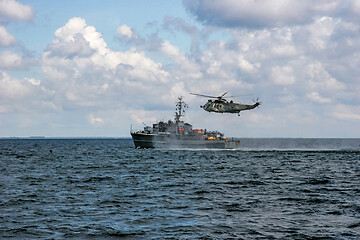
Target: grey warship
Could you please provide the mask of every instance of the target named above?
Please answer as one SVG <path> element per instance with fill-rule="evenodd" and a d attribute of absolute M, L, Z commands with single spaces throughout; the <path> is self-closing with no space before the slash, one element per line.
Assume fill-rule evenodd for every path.
<path fill-rule="evenodd" d="M 235 149 L 239 147 L 241 141 L 234 139 L 229 139 L 223 136 L 225 135 L 217 131 L 208 131 L 205 129 L 193 129 L 192 125 L 181 120 L 184 115 L 187 105 L 180 96 L 176 105 L 175 117 L 174 121 L 170 120 L 166 122 L 165 121 L 161 121 L 150 126 L 145 126 L 143 130 L 137 131 L 130 131 L 135 147 L 136 148 L 184 148 L 207 149 Z"/>

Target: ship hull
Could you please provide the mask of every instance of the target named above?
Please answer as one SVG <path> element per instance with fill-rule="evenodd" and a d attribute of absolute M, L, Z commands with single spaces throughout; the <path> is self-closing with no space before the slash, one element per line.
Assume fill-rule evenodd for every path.
<path fill-rule="evenodd" d="M 134 142 L 135 148 L 167 148 L 165 149 L 174 148 L 184 148 L 207 149 L 234 149 L 239 147 L 240 143 L 238 140 L 228 140 L 222 139 L 210 140 L 206 140 L 201 136 L 196 136 L 176 135 L 176 136 L 165 134 L 156 134 L 140 133 L 131 133 Z"/>

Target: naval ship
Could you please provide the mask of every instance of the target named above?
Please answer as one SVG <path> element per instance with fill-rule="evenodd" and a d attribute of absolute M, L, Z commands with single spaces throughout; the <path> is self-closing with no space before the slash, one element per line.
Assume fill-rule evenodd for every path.
<path fill-rule="evenodd" d="M 175 120 L 161 121 L 150 126 L 145 125 L 144 129 L 139 131 L 130 131 L 135 147 L 136 148 L 165 148 L 169 149 L 184 148 L 207 149 L 234 149 L 238 148 L 240 144 L 240 140 L 226 138 L 223 133 L 216 131 L 209 131 L 205 129 L 193 129 L 192 125 L 181 120 L 184 115 L 185 110 L 188 106 L 183 100 L 180 96 L 176 105 Z"/>

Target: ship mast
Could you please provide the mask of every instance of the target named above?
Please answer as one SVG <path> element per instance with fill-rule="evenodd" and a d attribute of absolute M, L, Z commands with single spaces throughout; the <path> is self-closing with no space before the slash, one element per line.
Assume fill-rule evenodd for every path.
<path fill-rule="evenodd" d="M 178 125 L 180 121 L 180 119 L 183 115 L 184 117 L 185 112 L 185 108 L 188 108 L 188 104 L 187 104 L 181 99 L 184 97 L 180 96 L 182 97 L 178 97 L 178 101 L 176 105 L 175 119 L 175 123 L 176 123 L 178 129 Z"/>

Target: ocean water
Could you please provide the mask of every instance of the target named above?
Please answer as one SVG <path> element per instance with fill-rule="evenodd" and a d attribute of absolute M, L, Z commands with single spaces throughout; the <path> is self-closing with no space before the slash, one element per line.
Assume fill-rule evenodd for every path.
<path fill-rule="evenodd" d="M 238 150 L 174 150 L 134 149 L 131 139 L 80 139 L 4 140 L 0 141 L 0 239 L 345 239 L 360 239 L 360 139 L 241 139 L 242 148 Z"/>

